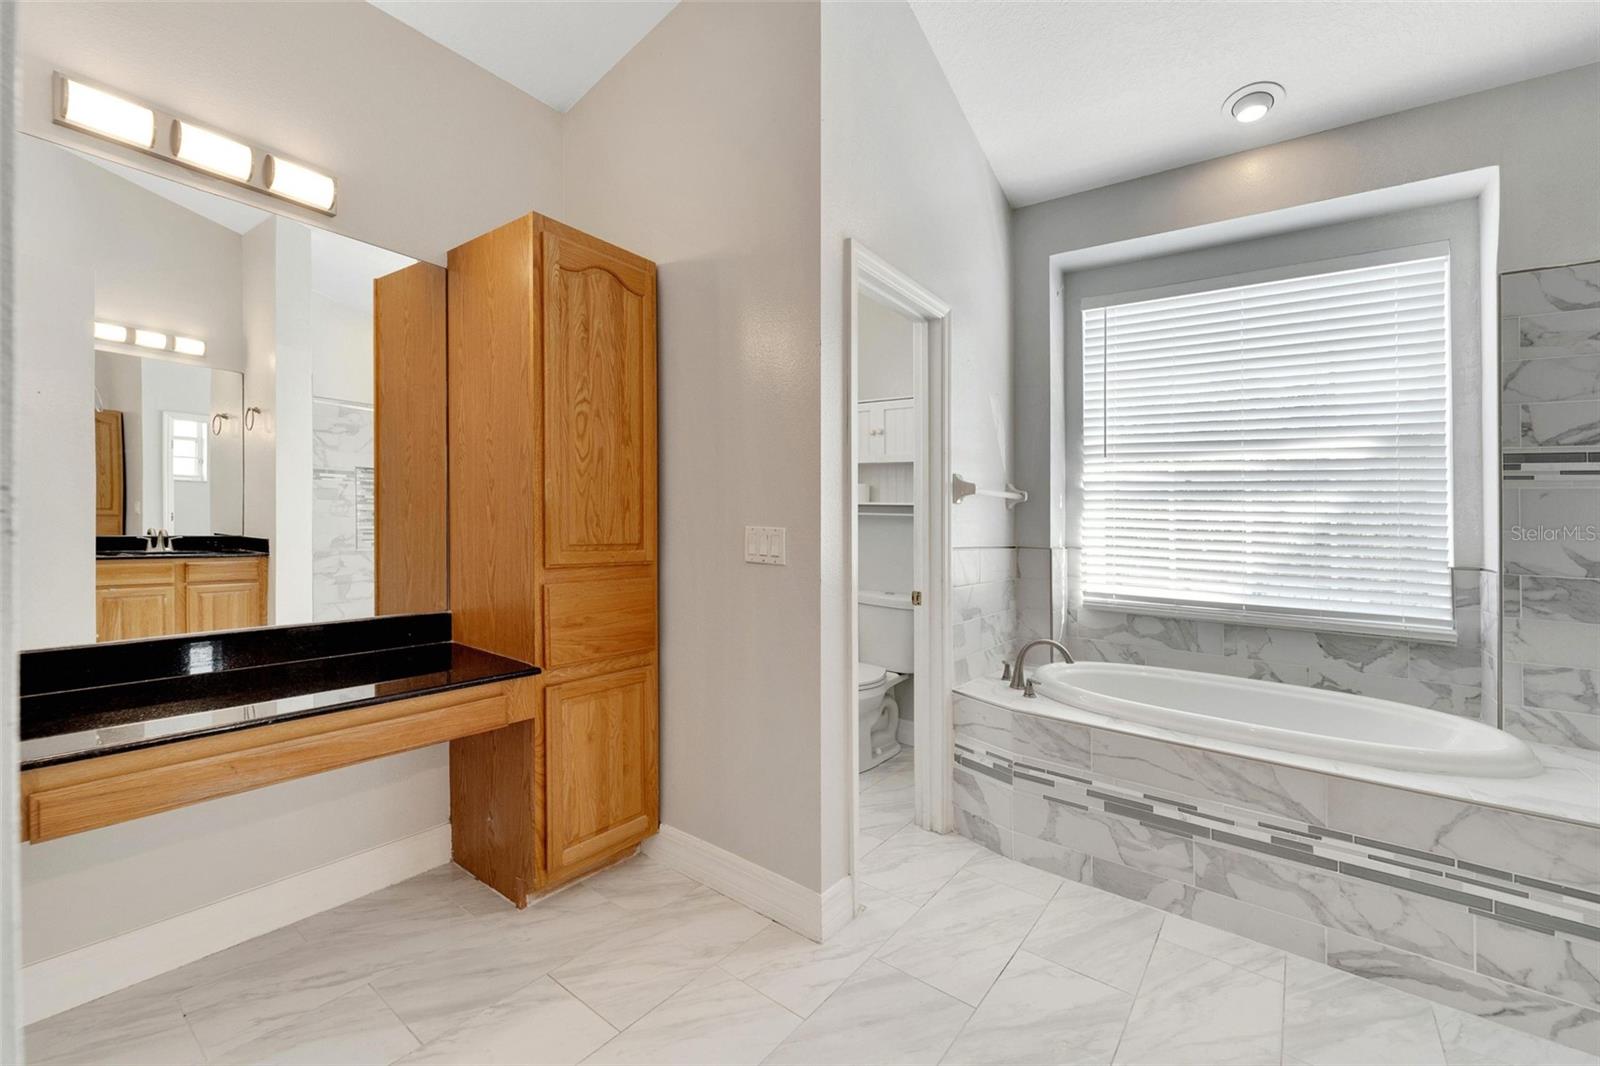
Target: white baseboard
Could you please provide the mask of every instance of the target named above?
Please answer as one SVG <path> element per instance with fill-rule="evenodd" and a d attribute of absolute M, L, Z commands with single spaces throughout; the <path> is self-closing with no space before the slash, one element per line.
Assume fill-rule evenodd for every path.
<path fill-rule="evenodd" d="M 642 849 L 653 858 L 805 936 L 819 941 L 841 928 L 853 915 L 853 893 L 847 876 L 821 894 L 689 833 L 663 824 L 658 834 L 646 840 Z"/>
<path fill-rule="evenodd" d="M 30 1024 L 411 877 L 451 861 L 451 826 L 445 824 L 219 900 L 202 907 L 24 967 L 21 979 L 23 1024 Z"/>

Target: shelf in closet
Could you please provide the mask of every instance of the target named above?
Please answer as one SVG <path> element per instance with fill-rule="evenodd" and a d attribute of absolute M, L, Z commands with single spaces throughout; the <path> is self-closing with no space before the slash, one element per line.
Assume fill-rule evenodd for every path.
<path fill-rule="evenodd" d="M 862 515 L 874 515 L 911 517 L 914 513 L 914 505 L 908 502 L 866 501 L 858 503 L 858 513 Z"/>

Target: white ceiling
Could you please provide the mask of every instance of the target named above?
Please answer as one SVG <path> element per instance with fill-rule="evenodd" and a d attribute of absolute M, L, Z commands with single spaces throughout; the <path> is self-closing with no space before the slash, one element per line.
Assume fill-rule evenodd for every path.
<path fill-rule="evenodd" d="M 677 0 L 369 0 L 373 5 L 556 110 L 566 112 L 676 6 Z"/>
<path fill-rule="evenodd" d="M 1010 201 L 1021 206 L 1600 60 L 1600 2 L 1295 3 L 939 2 L 913 0 L 912 7 Z M 1247 82 L 1281 82 L 1287 98 L 1259 123 L 1243 126 L 1221 113 L 1224 98 Z"/>

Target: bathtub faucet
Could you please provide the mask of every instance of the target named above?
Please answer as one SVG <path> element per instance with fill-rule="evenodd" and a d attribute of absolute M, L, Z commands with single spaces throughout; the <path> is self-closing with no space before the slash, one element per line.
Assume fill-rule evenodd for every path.
<path fill-rule="evenodd" d="M 1038 645 L 1046 645 L 1060 652 L 1064 660 L 1069 664 L 1074 662 L 1072 655 L 1062 643 L 1048 638 L 1039 638 L 1026 643 L 1018 652 L 1013 663 L 1009 665 L 1003 670 L 1002 679 L 1009 679 L 1011 689 L 1023 691 L 1025 696 L 1034 697 L 1033 686 L 1031 680 L 1025 684 L 1023 678 L 1024 662 L 1029 651 Z"/>

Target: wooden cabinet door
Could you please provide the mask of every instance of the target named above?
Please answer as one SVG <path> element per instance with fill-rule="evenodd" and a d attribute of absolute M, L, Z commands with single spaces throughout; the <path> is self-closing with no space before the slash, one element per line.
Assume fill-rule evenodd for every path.
<path fill-rule="evenodd" d="M 262 624 L 262 591 L 255 581 L 234 581 L 230 582 L 213 582 L 187 585 L 185 592 L 186 632 L 203 632 L 254 627 Z"/>
<path fill-rule="evenodd" d="M 656 546 L 656 357 L 655 274 L 651 264 L 563 226 L 542 231 L 543 360 L 545 563 L 550 566 L 654 562 Z"/>
<path fill-rule="evenodd" d="M 199 632 L 253 627 L 266 624 L 266 584 L 264 558 L 194 560 L 185 565 L 183 590 L 185 632 Z"/>
<path fill-rule="evenodd" d="M 564 871 L 627 847 L 655 831 L 658 823 L 657 757 L 657 673 L 653 666 L 550 686 L 545 693 L 546 803 L 547 877 L 559 881 Z"/>
<path fill-rule="evenodd" d="M 119 536 L 125 534 L 125 461 L 122 412 L 111 410 L 95 411 L 96 511 L 96 536 Z"/>
<path fill-rule="evenodd" d="M 102 642 L 168 635 L 180 631 L 181 617 L 176 568 L 169 563 L 103 562 L 97 563 L 96 600 L 96 640 Z"/>

